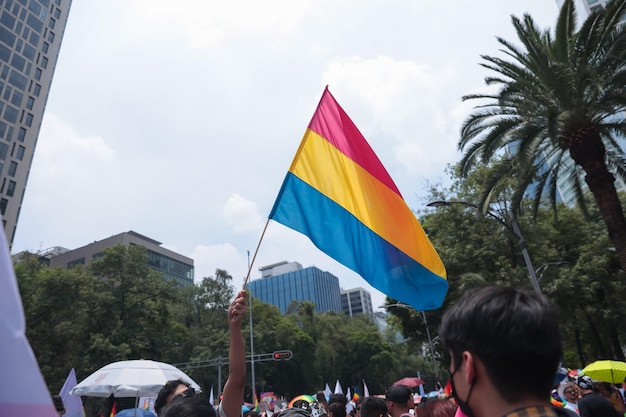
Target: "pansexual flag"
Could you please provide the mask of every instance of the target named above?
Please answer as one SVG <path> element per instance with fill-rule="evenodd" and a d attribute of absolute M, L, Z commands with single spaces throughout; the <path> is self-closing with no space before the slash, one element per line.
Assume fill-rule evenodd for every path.
<path fill-rule="evenodd" d="M 323 252 L 359 274 L 375 288 L 390 297 L 410 305 L 418 310 L 434 309 L 441 306 L 448 289 L 445 268 L 414 214 L 407 205 L 388 173 L 358 129 L 326 88 L 290 167 L 269 217 L 305 235 Z"/>

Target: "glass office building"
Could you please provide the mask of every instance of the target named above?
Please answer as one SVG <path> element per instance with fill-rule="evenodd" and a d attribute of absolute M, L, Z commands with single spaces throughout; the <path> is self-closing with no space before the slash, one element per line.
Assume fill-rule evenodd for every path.
<path fill-rule="evenodd" d="M 72 0 L 0 0 L 0 212 L 8 242 L 12 244 L 20 212 L 22 202 L 46 104 Z"/>
<path fill-rule="evenodd" d="M 283 262 L 261 268 L 262 278 L 248 282 L 247 289 L 251 292 L 252 296 L 266 303 L 277 306 L 284 315 L 293 302 L 312 301 L 317 312 L 341 312 L 340 290 L 338 278 L 332 274 L 314 267 L 303 268 L 296 262 L 289 263 Z"/>

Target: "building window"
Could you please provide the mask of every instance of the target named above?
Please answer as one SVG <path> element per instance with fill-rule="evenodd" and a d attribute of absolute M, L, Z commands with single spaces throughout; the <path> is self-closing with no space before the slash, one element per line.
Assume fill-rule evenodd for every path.
<path fill-rule="evenodd" d="M 24 95 L 20 92 L 14 89 L 13 94 L 11 99 L 11 103 L 18 107 L 20 107 L 22 102 L 23 96 Z"/>
<path fill-rule="evenodd" d="M 41 85 L 37 84 L 35 84 L 34 91 L 34 95 L 37 97 L 39 97 L 41 88 Z"/>
<path fill-rule="evenodd" d="M 40 81 L 42 74 L 42 70 L 40 68 L 36 68 L 35 75 L 35 79 L 38 81 Z"/>
<path fill-rule="evenodd" d="M 0 199 L 0 214 L 4 215 L 5 214 L 8 202 L 8 200 L 4 198 Z"/>
<path fill-rule="evenodd" d="M 26 122 L 25 124 L 29 127 L 31 127 L 33 120 L 33 115 L 34 114 L 28 113 L 26 118 Z"/>
<path fill-rule="evenodd" d="M 14 181 L 9 181 L 9 184 L 7 188 L 7 196 L 12 197 L 14 194 L 16 186 L 16 182 Z"/>
<path fill-rule="evenodd" d="M 46 53 L 48 52 L 49 44 L 46 42 L 44 42 L 42 46 L 42 50 L 45 54 Z"/>
<path fill-rule="evenodd" d="M 41 66 L 45 69 L 47 68 L 48 62 L 48 58 L 44 56 L 42 59 L 41 64 Z"/>
<path fill-rule="evenodd" d="M 18 141 L 23 142 L 24 142 L 26 131 L 26 129 L 22 127 L 20 127 L 20 129 L 18 133 L 18 138 L 17 136 Z"/>
<path fill-rule="evenodd" d="M 27 104 L 26 105 L 27 109 L 32 110 L 34 103 L 34 98 L 30 96 L 29 96 L 27 100 Z"/>
<path fill-rule="evenodd" d="M 56 8 L 55 7 L 54 13 L 54 17 L 57 19 L 61 18 L 60 17 L 61 12 L 60 9 Z"/>
<path fill-rule="evenodd" d="M 19 110 L 13 106 L 7 105 L 6 106 L 4 114 L 3 119 L 11 123 L 16 123 L 19 114 Z"/>
<path fill-rule="evenodd" d="M 26 44 L 24 47 L 23 52 L 24 56 L 30 60 L 34 60 L 35 58 L 36 51 L 34 47 L 30 45 Z"/>
<path fill-rule="evenodd" d="M 48 42 L 52 43 L 54 42 L 54 38 L 55 36 L 53 32 L 51 30 L 48 34 L 47 38 Z"/>
<path fill-rule="evenodd" d="M 67 267 L 68 269 L 79 265 L 84 265 L 85 263 L 85 258 L 83 257 L 70 262 L 68 262 Z"/>
<path fill-rule="evenodd" d="M 24 160 L 23 159 L 23 156 L 25 151 L 25 147 L 20 145 L 18 148 L 16 158 L 17 159 L 20 161 Z"/>
<path fill-rule="evenodd" d="M 10 177 L 14 177 L 17 169 L 17 163 L 13 161 L 11 161 L 8 172 L 8 174 Z"/>

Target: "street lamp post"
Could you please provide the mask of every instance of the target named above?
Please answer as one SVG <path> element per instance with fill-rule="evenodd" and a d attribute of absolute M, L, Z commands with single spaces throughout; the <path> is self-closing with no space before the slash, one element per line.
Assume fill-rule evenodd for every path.
<path fill-rule="evenodd" d="M 541 282 L 543 276 L 546 271 L 549 267 L 553 265 L 559 267 L 567 267 L 571 266 L 571 263 L 567 261 L 555 261 L 553 262 L 549 262 L 542 265 L 535 270 L 536 274 L 538 274 L 538 281 Z"/>
<path fill-rule="evenodd" d="M 434 349 L 433 341 L 431 337 L 426 316 L 424 311 L 420 311 L 424 325 L 425 325 L 429 346 L 431 359 L 435 362 Z M 411 310 L 415 310 L 411 306 L 401 303 L 397 303 L 391 304 L 381 306 L 379 307 L 387 309 L 390 307 L 395 307 L 408 309 Z"/>
<path fill-rule="evenodd" d="M 501 217 L 490 211 L 484 213 L 499 221 L 510 233 L 516 237 L 520 245 L 523 257 L 529 272 L 531 283 L 535 291 L 541 296 L 541 291 L 535 270 L 533 266 L 519 225 L 515 216 L 510 217 L 511 226 L 504 220 Z M 462 201 L 434 201 L 427 204 L 428 207 L 448 207 L 454 204 L 458 204 L 473 208 L 481 211 L 479 206 L 473 203 Z"/>

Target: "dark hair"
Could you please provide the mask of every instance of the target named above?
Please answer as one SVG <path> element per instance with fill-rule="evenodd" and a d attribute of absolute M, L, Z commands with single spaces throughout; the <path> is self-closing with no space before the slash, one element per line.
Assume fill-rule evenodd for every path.
<path fill-rule="evenodd" d="M 66 411 L 65 408 L 62 398 L 58 395 L 53 395 L 52 398 L 54 404 L 57 412 L 65 414 Z"/>
<path fill-rule="evenodd" d="M 192 386 L 187 382 L 180 379 L 175 380 L 171 380 L 167 381 L 165 385 L 161 388 L 158 394 L 154 404 L 154 409 L 157 415 L 159 415 L 162 408 L 167 405 L 167 397 L 171 395 L 176 390 L 179 385 L 184 385 L 188 388 Z"/>
<path fill-rule="evenodd" d="M 328 403 L 331 404 L 336 402 L 341 403 L 345 406 L 344 407 L 346 406 L 348 401 L 346 397 L 342 394 L 336 393 L 330 395 Z"/>
<path fill-rule="evenodd" d="M 442 399 L 437 399 L 437 398 L 426 402 L 419 406 L 415 408 L 415 417 L 454 417 L 456 413 L 458 407 L 454 401 L 448 398 Z"/>
<path fill-rule="evenodd" d="M 382 413 L 383 417 L 387 415 L 387 407 L 385 402 L 382 398 L 372 397 L 365 397 L 362 401 L 360 405 L 360 409 L 361 417 L 379 417 Z"/>
<path fill-rule="evenodd" d="M 207 399 L 199 397 L 180 397 L 172 401 L 166 406 L 163 409 L 161 414 L 158 415 L 161 417 L 216 417 L 216 412 L 212 405 L 210 405 Z"/>
<path fill-rule="evenodd" d="M 342 403 L 337 401 L 329 404 L 328 409 L 328 414 L 332 413 L 334 417 L 346 417 L 346 406 Z"/>
<path fill-rule="evenodd" d="M 439 333 L 440 339 L 445 347 L 450 350 L 455 368 L 461 365 L 463 351 L 468 351 L 474 354 L 484 365 L 487 375 L 498 392 L 505 401 L 512 402 L 521 398 L 546 399 L 549 395 L 562 351 L 557 318 L 553 306 L 547 299 L 534 293 L 528 293 L 506 287 L 485 287 L 463 297 L 443 315 Z M 511 369 L 522 370 L 511 377 Z"/>

